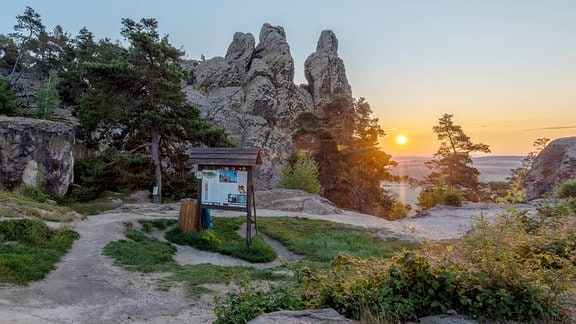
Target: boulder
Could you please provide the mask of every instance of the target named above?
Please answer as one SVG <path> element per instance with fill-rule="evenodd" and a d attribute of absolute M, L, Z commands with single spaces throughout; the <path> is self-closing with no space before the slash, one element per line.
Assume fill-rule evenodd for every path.
<path fill-rule="evenodd" d="M 523 183 L 528 199 L 535 199 L 540 197 L 545 194 L 553 192 L 556 186 L 564 180 L 576 177 L 576 137 L 568 137 L 554 140 L 547 145 L 536 157 L 531 168 L 527 173 Z"/>
<path fill-rule="evenodd" d="M 74 157 L 72 153 L 75 141 L 75 133 L 73 127 L 63 123 L 18 117 L 10 117 L 0 116 L 0 186 L 12 189 L 20 188 L 24 185 L 33 186 L 39 186 L 47 193 L 58 196 L 63 196 L 67 191 L 69 184 L 73 182 Z"/>
<path fill-rule="evenodd" d="M 348 319 L 341 315 L 333 309 L 319 309 L 317 310 L 285 311 L 286 310 L 264 314 L 250 321 L 249 324 L 265 324 L 272 323 L 295 324 L 321 324 L 356 323 L 355 321 Z"/>
<path fill-rule="evenodd" d="M 259 191 L 255 192 L 255 202 L 256 204 L 257 208 L 298 212 L 318 215 L 341 214 L 343 211 L 335 206 L 334 204 L 325 198 L 320 196 L 311 194 L 301 190 L 285 189 L 271 189 L 273 190 Z"/>

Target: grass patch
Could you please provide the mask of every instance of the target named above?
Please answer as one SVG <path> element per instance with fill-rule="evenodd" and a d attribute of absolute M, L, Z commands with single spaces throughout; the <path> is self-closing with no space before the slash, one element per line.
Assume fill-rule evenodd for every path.
<path fill-rule="evenodd" d="M 172 257 L 176 252 L 176 248 L 172 245 L 166 242 L 162 242 L 155 238 L 149 237 L 141 231 L 134 229 L 131 223 L 126 223 L 126 228 L 125 235 L 131 240 L 120 240 L 109 243 L 104 248 L 103 254 L 111 257 L 115 259 L 115 264 L 120 265 L 132 270 L 144 272 L 156 272 L 171 271 L 176 265 Z"/>
<path fill-rule="evenodd" d="M 13 220 L 0 221 L 0 282 L 4 283 L 25 284 L 31 281 L 43 279 L 45 275 L 55 268 L 55 265 L 68 250 L 79 236 L 77 232 L 67 228 L 57 229 L 50 229 L 42 222 L 37 220 L 23 219 L 17 219 Z"/>
<path fill-rule="evenodd" d="M 355 257 L 364 258 L 374 257 L 379 258 L 389 258 L 396 252 L 406 248 L 411 249 L 416 247 L 415 243 L 394 239 L 383 240 L 375 236 L 368 229 L 326 221 L 292 217 L 276 217 L 272 218 L 258 218 L 259 231 L 279 241 L 291 251 L 297 254 L 305 256 L 311 260 L 323 262 L 331 262 L 339 253 L 346 253 Z"/>
<path fill-rule="evenodd" d="M 41 203 L 25 196 L 17 193 L 4 190 L 0 190 L 0 217 L 29 217 L 47 221 L 62 222 L 71 221 L 80 217 L 78 214 L 74 212 L 71 208 L 47 203 Z"/>
<path fill-rule="evenodd" d="M 197 232 L 192 232 L 188 234 L 184 234 L 178 227 L 174 228 L 167 232 L 165 237 L 170 242 L 181 245 L 189 245 L 198 249 L 208 251 L 215 252 L 234 257 L 254 263 L 261 263 L 273 261 L 277 256 L 276 252 L 266 243 L 261 235 L 257 235 L 252 238 L 252 243 L 250 247 L 246 247 L 246 240 L 236 232 L 245 221 L 245 217 L 236 217 L 234 218 L 217 218 L 213 219 L 213 229 Z"/>
<path fill-rule="evenodd" d="M 270 270 L 245 267 L 226 267 L 207 264 L 183 266 L 177 265 L 173 259 L 176 249 L 173 245 L 148 236 L 142 231 L 135 229 L 132 223 L 126 223 L 125 234 L 128 240 L 121 240 L 109 243 L 104 249 L 103 254 L 115 258 L 115 264 L 125 267 L 131 270 L 143 272 L 174 272 L 171 276 L 159 281 L 159 289 L 168 289 L 176 282 L 185 282 L 188 294 L 195 296 L 211 291 L 201 285 L 212 283 L 219 283 L 228 284 L 233 281 L 270 280 L 276 280 L 287 279 L 286 275 L 277 274 Z M 165 219 L 166 223 L 161 220 L 149 222 L 145 221 L 143 223 L 163 226 L 172 223 L 172 220 Z"/>
<path fill-rule="evenodd" d="M 247 267 L 229 267 L 207 264 L 201 264 L 199 265 L 181 266 L 174 268 L 174 274 L 167 280 L 174 282 L 185 282 L 187 287 L 187 291 L 190 296 L 196 296 L 211 291 L 201 285 L 208 284 L 229 284 L 232 282 L 245 282 L 255 280 L 264 280 L 271 281 L 287 279 L 286 275 L 274 273 L 271 269 L 258 269 Z"/>
<path fill-rule="evenodd" d="M 125 194 L 111 192 L 107 191 L 100 197 L 92 201 L 86 202 L 75 202 L 67 203 L 67 206 L 79 213 L 86 216 L 95 215 L 111 210 L 121 207 L 127 199 L 127 195 Z"/>
<path fill-rule="evenodd" d="M 167 219 L 161 218 L 163 219 L 145 220 L 139 220 L 139 222 L 142 226 L 143 231 L 146 233 L 151 233 L 154 227 L 155 228 L 163 231 L 172 226 L 176 225 L 179 221 L 176 219 Z"/>

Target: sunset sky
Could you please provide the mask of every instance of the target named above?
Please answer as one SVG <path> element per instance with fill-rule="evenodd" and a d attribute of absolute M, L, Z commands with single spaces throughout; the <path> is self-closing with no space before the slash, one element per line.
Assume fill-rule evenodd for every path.
<path fill-rule="evenodd" d="M 303 68 L 306 57 L 315 50 L 321 30 L 332 29 L 339 40 L 339 55 L 344 61 L 354 97 L 365 97 L 388 136 L 382 140 L 384 150 L 393 155 L 432 155 L 439 146 L 432 128 L 444 113 L 454 114 L 453 120 L 475 141 L 490 145 L 493 155 L 526 155 L 532 148 L 532 142 L 539 137 L 557 138 L 576 135 L 576 0 L 417 0 L 411 1 L 287 0 L 247 1 L 125 0 L 76 1 L 68 0 L 3 1 L 0 13 L 0 33 L 6 34 L 12 31 L 16 15 L 23 13 L 28 4 L 40 14 L 46 27 L 51 29 L 58 24 L 74 36 L 84 25 L 99 38 L 120 39 L 121 18 L 153 17 L 159 21 L 161 33 L 169 34 L 172 44 L 185 50 L 188 58 L 224 56 L 235 31 L 250 32 L 257 38 L 263 23 L 284 26 L 296 68 L 296 83 L 305 83 Z M 400 146 L 395 140 L 400 133 L 406 136 L 407 142 Z"/>

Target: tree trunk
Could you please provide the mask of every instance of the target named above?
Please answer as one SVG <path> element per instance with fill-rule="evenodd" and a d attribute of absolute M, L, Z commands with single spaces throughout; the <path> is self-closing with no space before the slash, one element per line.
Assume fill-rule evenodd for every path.
<path fill-rule="evenodd" d="M 157 188 L 157 196 L 156 198 L 158 203 L 161 203 L 162 199 L 162 176 L 159 153 L 160 135 L 157 128 L 156 122 L 153 122 L 152 127 L 152 138 L 151 151 L 152 159 L 154 163 L 154 169 L 156 183 L 155 184 Z"/>

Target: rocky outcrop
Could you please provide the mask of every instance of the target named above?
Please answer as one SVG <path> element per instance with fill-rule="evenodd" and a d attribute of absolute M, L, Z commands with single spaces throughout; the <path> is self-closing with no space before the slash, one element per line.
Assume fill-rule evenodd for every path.
<path fill-rule="evenodd" d="M 551 142 L 538 154 L 533 163 L 532 168 L 528 171 L 523 184 L 528 199 L 536 199 L 547 193 L 551 193 L 558 184 L 564 180 L 576 177 L 576 137 L 559 138 Z"/>
<path fill-rule="evenodd" d="M 271 189 L 273 190 L 259 191 L 255 192 L 255 201 L 257 208 L 298 212 L 317 215 L 341 214 L 343 211 L 337 207 L 326 198 L 316 195 L 311 194 L 301 190 L 283 189 Z"/>
<path fill-rule="evenodd" d="M 341 315 L 333 309 L 319 309 L 317 310 L 285 311 L 280 311 L 264 314 L 250 321 L 249 324 L 258 324 L 277 323 L 290 324 L 315 323 L 319 324 L 323 323 L 327 324 L 350 323 L 356 323 L 355 321 L 348 319 Z"/>
<path fill-rule="evenodd" d="M 343 61 L 338 56 L 338 41 L 334 33 L 330 30 L 326 30 L 321 33 L 320 39 L 318 40 L 316 52 L 310 55 L 305 62 L 305 76 L 308 82 L 308 88 L 314 100 L 314 105 L 316 109 L 320 108 L 331 102 L 336 98 L 340 97 L 344 97 L 351 101 L 352 97 L 352 93 L 351 88 L 348 82 Z"/>
<path fill-rule="evenodd" d="M 294 83 L 294 63 L 286 37 L 286 33 L 282 27 L 264 24 L 261 29 L 257 46 L 253 36 L 248 33 L 235 33 L 225 57 L 217 57 L 203 61 L 187 61 L 185 66 L 189 74 L 188 83 L 184 89 L 190 102 L 201 110 L 203 115 L 225 129 L 240 147 L 256 147 L 261 149 L 263 163 L 256 171 L 255 186 L 259 189 L 274 188 L 279 179 L 279 168 L 294 150 L 292 136 L 295 126 L 294 122 L 297 116 L 303 112 L 313 112 L 319 105 L 341 96 L 351 97 L 351 91 L 346 79 L 343 62 L 337 57 L 337 39 L 331 31 L 322 32 L 317 51 L 307 64 L 307 79 L 314 84 L 297 86 Z"/>
<path fill-rule="evenodd" d="M 39 186 L 47 193 L 58 196 L 64 195 L 73 179 L 74 158 L 72 152 L 75 140 L 73 128 L 63 123 L 41 120 L 16 117 L 10 117 L 0 116 L 0 186 L 7 188 L 18 188 L 26 185 L 34 187 Z"/>

